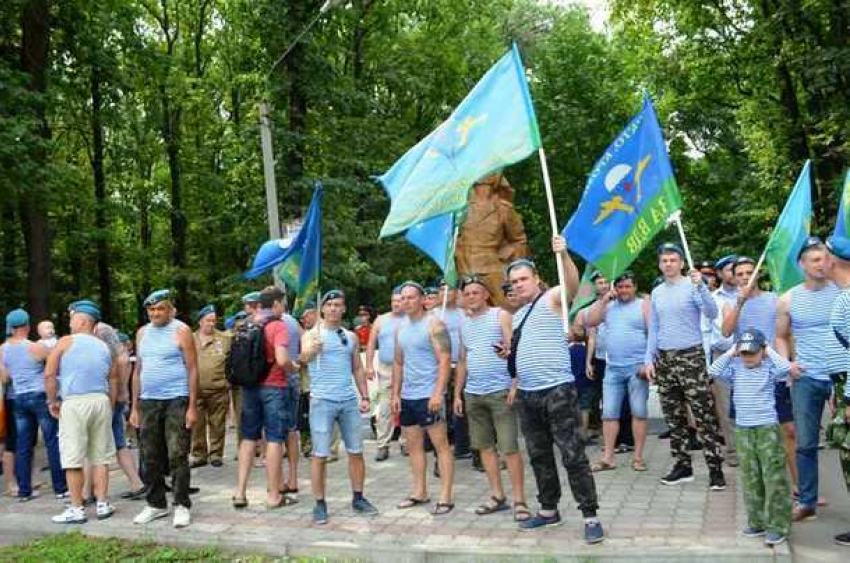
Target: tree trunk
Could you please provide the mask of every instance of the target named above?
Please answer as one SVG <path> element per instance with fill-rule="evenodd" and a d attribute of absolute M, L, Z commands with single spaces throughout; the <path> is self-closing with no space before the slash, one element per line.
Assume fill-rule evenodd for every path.
<path fill-rule="evenodd" d="M 20 202 L 21 222 L 27 254 L 27 291 L 30 312 L 35 321 L 47 318 L 50 311 L 51 271 L 51 239 L 48 221 L 48 205 L 44 187 L 48 156 L 46 146 L 50 131 L 45 117 L 44 100 L 35 101 L 33 110 L 39 123 L 38 133 L 44 142 L 37 144 L 32 153 L 32 158 L 38 165 L 30 187 L 24 190 Z M 21 23 L 21 69 L 30 76 L 27 89 L 43 94 L 46 89 L 46 76 L 50 37 L 49 0 L 31 0 L 22 6 Z"/>
<path fill-rule="evenodd" d="M 187 228 L 182 199 L 180 159 L 180 126 L 181 110 L 173 108 L 165 88 L 163 85 L 160 89 L 163 115 L 163 124 L 162 133 L 166 148 L 170 177 L 171 212 L 172 258 L 172 263 L 175 269 L 175 282 L 177 293 L 176 307 L 181 318 L 189 319 L 189 309 L 188 282 L 186 275 L 186 236 Z"/>
<path fill-rule="evenodd" d="M 91 78 L 91 88 L 92 108 L 91 121 L 93 145 L 92 158 L 92 163 L 95 197 L 95 224 L 97 231 L 96 247 L 97 255 L 98 275 L 100 290 L 100 304 L 103 318 L 108 322 L 113 322 L 111 299 L 112 288 L 110 272 L 110 256 L 107 231 L 108 227 L 106 212 L 107 200 L 104 167 L 104 152 L 103 129 L 101 118 L 102 105 L 100 68 L 96 64 L 92 67 Z"/>

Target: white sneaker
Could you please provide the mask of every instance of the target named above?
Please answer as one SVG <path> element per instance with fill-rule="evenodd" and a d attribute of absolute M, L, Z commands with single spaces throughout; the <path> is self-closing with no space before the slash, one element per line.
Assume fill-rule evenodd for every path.
<path fill-rule="evenodd" d="M 116 510 L 114 506 L 107 501 L 99 502 L 98 500 L 96 508 L 96 514 L 98 519 L 102 520 L 106 519 L 110 517 L 114 514 Z"/>
<path fill-rule="evenodd" d="M 170 511 L 166 508 L 160 509 L 148 505 L 133 520 L 134 524 L 146 524 L 160 518 L 167 517 Z"/>
<path fill-rule="evenodd" d="M 176 528 L 183 528 L 189 526 L 191 522 L 191 515 L 189 510 L 187 507 L 178 505 L 175 508 L 173 520 L 173 526 Z"/>
<path fill-rule="evenodd" d="M 51 518 L 53 522 L 59 524 L 82 524 L 87 522 L 86 512 L 84 507 L 70 505 L 65 508 L 64 512 Z"/>

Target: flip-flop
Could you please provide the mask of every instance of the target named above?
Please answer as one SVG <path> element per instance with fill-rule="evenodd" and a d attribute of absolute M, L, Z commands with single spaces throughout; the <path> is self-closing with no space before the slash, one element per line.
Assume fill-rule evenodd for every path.
<path fill-rule="evenodd" d="M 642 460 L 633 460 L 631 465 L 633 470 L 639 472 L 646 472 L 647 468 L 645 464 Z"/>
<path fill-rule="evenodd" d="M 395 508 L 402 509 L 406 509 L 411 508 L 416 506 L 430 503 L 430 498 L 418 499 L 413 497 L 409 497 L 401 502 Z"/>
<path fill-rule="evenodd" d="M 617 468 L 617 466 L 613 464 L 608 463 L 603 460 L 598 460 L 592 464 L 591 469 L 592 472 L 599 472 L 613 470 Z"/>
<path fill-rule="evenodd" d="M 275 510 L 279 509 L 283 507 L 289 506 L 296 503 L 291 502 L 286 496 L 282 496 L 279 502 L 275 504 L 266 504 L 267 510 Z"/>
<path fill-rule="evenodd" d="M 234 496 L 232 499 L 232 504 L 234 509 L 243 509 L 247 507 L 248 503 L 247 498 L 238 498 Z"/>
<path fill-rule="evenodd" d="M 527 504 L 523 502 L 515 502 L 513 506 L 514 506 L 514 520 L 517 522 L 522 522 L 527 520 L 531 518 L 532 514 L 529 509 Z"/>
<path fill-rule="evenodd" d="M 431 515 L 439 516 L 448 514 L 454 509 L 455 505 L 454 503 L 447 503 L 439 502 L 435 504 L 435 507 Z"/>
<path fill-rule="evenodd" d="M 507 503 L 507 501 L 504 497 L 500 499 L 494 496 L 491 496 L 491 500 L 475 509 L 475 514 L 480 516 L 487 515 L 502 511 L 509 510 L 510 508 Z"/>

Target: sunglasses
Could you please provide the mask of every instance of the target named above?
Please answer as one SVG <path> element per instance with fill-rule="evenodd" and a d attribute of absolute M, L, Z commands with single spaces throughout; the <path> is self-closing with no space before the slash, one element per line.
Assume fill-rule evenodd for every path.
<path fill-rule="evenodd" d="M 485 285 L 484 280 L 484 276 L 480 274 L 468 274 L 460 277 L 460 288 L 464 290 L 467 285 L 476 284 Z"/>
<path fill-rule="evenodd" d="M 343 346 L 346 347 L 348 346 L 348 340 L 344 330 L 345 329 L 339 328 L 335 331 L 338 336 Z"/>

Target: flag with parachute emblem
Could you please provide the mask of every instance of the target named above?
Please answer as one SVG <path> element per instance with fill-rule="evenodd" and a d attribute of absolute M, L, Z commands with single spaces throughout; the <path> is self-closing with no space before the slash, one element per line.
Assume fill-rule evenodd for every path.
<path fill-rule="evenodd" d="M 596 299 L 597 295 L 595 285 L 592 279 L 593 273 L 597 270 L 592 264 L 588 263 L 585 268 L 582 276 L 576 296 L 571 305 L 569 312 L 570 323 L 574 320 L 579 311 L 592 304 Z"/>
<path fill-rule="evenodd" d="M 614 279 L 625 270 L 659 231 L 666 227 L 668 219 L 682 204 L 659 124 L 650 98 L 646 95 L 641 113 L 635 116 L 595 164 L 587 180 L 583 195 L 578 207 L 562 233 L 569 248 L 591 263 L 608 279 Z"/>
<path fill-rule="evenodd" d="M 782 293 L 804 281 L 804 275 L 797 258 L 809 235 L 812 213 L 810 160 L 807 160 L 778 220 L 772 232 L 765 251 L 765 261 L 776 293 Z"/>
<path fill-rule="evenodd" d="M 837 218 L 833 235 L 837 237 L 850 238 L 850 169 L 847 170 L 841 194 Z"/>

